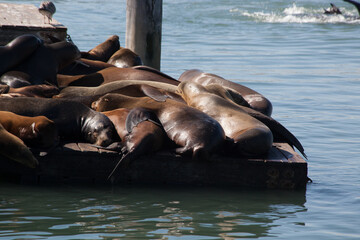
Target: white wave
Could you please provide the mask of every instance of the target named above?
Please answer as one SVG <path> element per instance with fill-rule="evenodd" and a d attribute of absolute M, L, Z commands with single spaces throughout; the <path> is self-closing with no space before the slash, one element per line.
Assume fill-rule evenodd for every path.
<path fill-rule="evenodd" d="M 254 19 L 255 21 L 273 23 L 339 23 L 356 24 L 360 24 L 360 19 L 358 18 L 358 14 L 356 10 L 350 11 L 341 8 L 343 15 L 327 15 L 323 13 L 325 9 L 315 9 L 302 7 L 298 7 L 294 2 L 293 5 L 282 10 L 269 12 L 263 12 L 265 11 L 257 12 L 250 12 L 236 8 L 231 9 L 230 12 L 235 14 L 239 14 L 246 17 Z"/>

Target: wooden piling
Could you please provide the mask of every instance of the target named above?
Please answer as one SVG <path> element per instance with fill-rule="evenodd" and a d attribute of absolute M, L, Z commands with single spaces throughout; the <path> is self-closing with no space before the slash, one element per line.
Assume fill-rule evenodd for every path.
<path fill-rule="evenodd" d="M 138 54 L 142 58 L 143 64 L 154 68 L 160 70 L 161 48 L 162 11 L 162 0 L 127 0 L 126 27 L 126 47 Z"/>

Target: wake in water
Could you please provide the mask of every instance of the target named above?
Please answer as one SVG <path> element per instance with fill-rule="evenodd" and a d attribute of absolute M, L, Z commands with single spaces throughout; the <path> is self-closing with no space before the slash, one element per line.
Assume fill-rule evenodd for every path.
<path fill-rule="evenodd" d="M 357 10 L 350 11 L 345 9 L 341 9 L 342 14 L 333 14 L 335 15 L 324 14 L 324 8 L 317 9 L 302 7 L 298 7 L 294 2 L 293 5 L 282 10 L 270 12 L 260 11 L 262 12 L 250 12 L 237 8 L 231 9 L 230 12 L 233 13 L 237 13 L 242 16 L 250 18 L 260 22 L 277 23 L 339 23 L 356 24 L 360 24 L 360 21 Z"/>

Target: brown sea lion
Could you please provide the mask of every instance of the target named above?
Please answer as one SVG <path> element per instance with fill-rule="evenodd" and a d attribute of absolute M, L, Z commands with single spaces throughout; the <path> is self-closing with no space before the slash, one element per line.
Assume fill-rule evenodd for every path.
<path fill-rule="evenodd" d="M 6 85 L 0 85 L 0 93 L 14 93 L 21 94 L 21 96 L 34 97 L 50 98 L 55 95 L 59 93 L 59 89 L 55 86 L 51 85 L 40 84 L 42 85 L 33 85 L 17 88 L 13 88 Z"/>
<path fill-rule="evenodd" d="M 21 139 L 10 133 L 0 124 L 0 155 L 4 156 L 9 159 L 20 163 L 28 167 L 33 168 L 34 168 L 39 164 L 38 161 L 31 152 Z"/>
<path fill-rule="evenodd" d="M 163 102 L 159 102 L 147 97 L 130 97 L 119 94 L 109 93 L 100 98 L 92 104 L 92 108 L 98 111 L 107 111 L 119 108 L 128 108 L 130 109 L 140 107 L 154 112 L 160 121 L 169 138 L 179 146 L 176 150 L 176 152 L 181 154 L 192 153 L 194 159 L 208 159 L 210 154 L 217 151 L 225 143 L 225 136 L 224 131 L 218 122 L 204 113 L 196 109 L 179 102 L 169 99 Z"/>
<path fill-rule="evenodd" d="M 107 62 L 109 59 L 120 47 L 119 37 L 116 35 L 112 35 L 114 36 L 111 36 L 105 41 L 87 52 L 81 52 L 81 56 L 82 58 L 86 58 L 92 60 L 96 60 L 100 61 Z"/>
<path fill-rule="evenodd" d="M 64 67 L 80 57 L 80 53 L 78 49 L 74 44 L 64 41 L 50 44 L 44 44 L 39 46 L 28 59 L 13 69 L 15 71 L 19 71 L 29 75 L 30 77 L 29 82 L 33 85 L 40 84 L 49 83 L 53 85 L 57 85 L 57 74 L 58 70 Z"/>
<path fill-rule="evenodd" d="M 225 131 L 226 136 L 234 140 L 236 153 L 251 157 L 266 154 L 271 148 L 273 141 L 273 135 L 269 128 L 261 122 L 250 116 L 235 104 L 206 90 L 204 86 L 194 82 L 182 82 L 178 87 L 181 95 L 188 105 L 202 111 L 218 121 Z"/>
<path fill-rule="evenodd" d="M 10 42 L 4 46 L 0 46 L 0 75 L 10 70 L 28 58 L 39 46 L 43 44 L 42 40 L 34 35 L 29 34 L 25 34 L 17 37 Z"/>
<path fill-rule="evenodd" d="M 242 106 L 238 103 L 235 108 L 240 110 L 246 113 L 252 117 L 258 120 L 267 126 L 271 130 L 275 142 L 286 142 L 290 145 L 295 147 L 303 154 L 305 158 L 308 156 L 304 153 L 304 149 L 302 145 L 294 135 L 281 124 L 273 118 L 259 112 L 248 107 Z M 234 102 L 241 102 L 241 100 L 235 100 L 231 97 L 236 95 L 227 93 L 228 89 L 221 86 L 217 84 L 210 84 L 206 86 L 200 86 L 199 84 L 193 83 L 192 85 L 196 92 L 199 91 L 206 91 L 209 93 L 214 94 L 223 98 L 231 103 Z M 191 84 L 189 83 L 181 83 L 178 88 L 184 88 L 183 84 Z"/>
<path fill-rule="evenodd" d="M 49 148 L 54 146 L 58 141 L 58 136 L 57 129 L 55 123 L 44 116 L 40 116 L 30 117 L 23 116 L 6 111 L 0 111 L 0 122 L 5 129 L 12 134 L 20 138 L 27 146 L 37 148 Z"/>
<path fill-rule="evenodd" d="M 88 106 L 89 103 L 88 100 L 96 101 L 96 97 L 99 97 L 108 93 L 116 93 L 123 94 L 128 96 L 139 97 L 148 96 L 156 100 L 160 101 L 164 101 L 168 98 L 170 98 L 184 103 L 184 100 L 176 92 L 177 86 L 165 83 L 159 82 L 149 81 L 127 80 L 119 81 L 112 82 L 102 85 L 95 87 L 80 87 L 70 86 L 63 89 L 58 95 L 54 96 L 54 98 L 64 98 L 73 99 L 79 101 Z"/>
<path fill-rule="evenodd" d="M 127 48 L 120 47 L 120 49 L 115 52 L 110 58 L 107 62 L 117 67 L 122 68 L 126 68 L 141 65 L 143 65 L 143 63 L 139 55 L 138 55 L 129 49 Z"/>
<path fill-rule="evenodd" d="M 153 72 L 145 70 L 130 68 L 125 68 L 109 67 L 95 73 L 86 75 L 80 75 L 72 76 L 62 75 L 58 74 L 57 81 L 60 87 L 75 86 L 82 86 L 93 87 L 97 86 L 111 82 L 125 80 L 142 80 L 162 82 L 174 85 L 178 85 L 178 81 L 174 79 L 166 77 L 163 75 Z"/>
<path fill-rule="evenodd" d="M 130 162 L 131 161 L 142 155 L 152 153 L 160 150 L 168 139 L 165 132 L 155 114 L 152 112 L 142 108 L 135 108 L 131 110 L 121 108 L 110 111 L 102 112 L 112 120 L 122 140 L 122 149 L 123 155 L 109 176 L 110 179 L 114 174 L 113 182 L 116 181 L 116 171 L 119 166 L 127 167 Z"/>
<path fill-rule="evenodd" d="M 180 76 L 179 80 L 180 82 L 189 81 L 198 83 L 204 85 L 215 83 L 220 85 L 224 87 L 230 88 L 236 91 L 247 101 L 251 108 L 260 112 L 266 115 L 271 116 L 272 110 L 272 105 L 269 100 L 259 93 L 249 88 L 237 83 L 232 82 L 214 74 L 206 73 L 199 70 L 194 69 L 186 71 Z"/>
<path fill-rule="evenodd" d="M 113 64 L 107 63 L 100 61 L 96 60 L 92 60 L 84 58 L 80 58 L 62 69 L 58 71 L 58 74 L 69 75 L 82 75 L 91 74 L 109 67 L 115 67 Z"/>
<path fill-rule="evenodd" d="M 0 98 L 0 110 L 13 112 L 20 115 L 27 116 L 44 116 L 55 122 L 61 140 L 67 142 L 82 141 L 92 143 L 101 146 L 106 146 L 119 138 L 111 121 L 104 115 L 91 109 L 80 103 L 74 101 L 61 99 L 38 98 L 26 97 L 19 97 L 17 98 Z"/>

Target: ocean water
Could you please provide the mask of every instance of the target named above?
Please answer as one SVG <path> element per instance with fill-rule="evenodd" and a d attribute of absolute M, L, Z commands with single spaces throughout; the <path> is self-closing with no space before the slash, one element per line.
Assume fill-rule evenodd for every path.
<path fill-rule="evenodd" d="M 308 175 L 313 181 L 302 191 L 189 188 L 94 187 L 70 186 L 26 186 L 0 183 L 0 239 L 257 239 L 360 239 L 360 44 L 360 23 L 359 14 L 353 6 L 342 1 L 333 2 L 344 14 L 337 16 L 322 15 L 323 9 L 329 7 L 329 1 L 317 0 L 296 1 L 274 0 L 258 1 L 240 0 L 163 0 L 163 26 L 161 70 L 177 79 L 186 69 L 197 68 L 245 85 L 254 89 L 266 96 L 273 104 L 273 117 L 289 129 L 302 143 L 308 158 Z M 119 34 L 122 47 L 125 42 L 126 0 L 101 1 L 97 0 L 79 1 L 54 1 L 57 8 L 54 18 L 68 27 L 68 33 L 81 50 L 87 51 L 114 34 Z M 1 1 L 39 5 L 41 1 Z"/>

